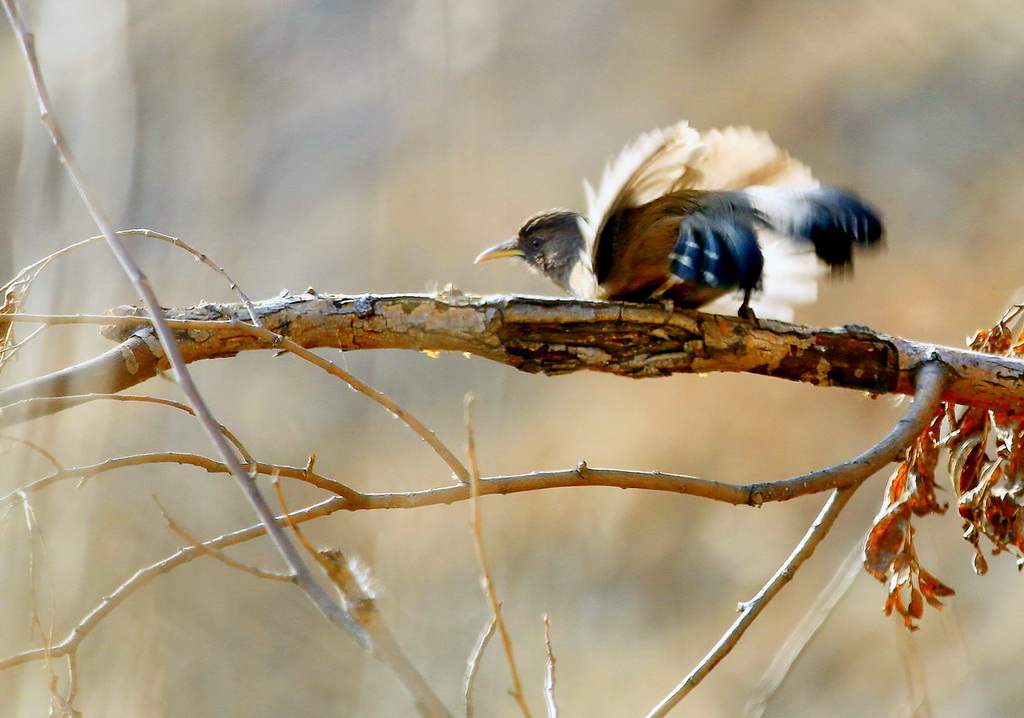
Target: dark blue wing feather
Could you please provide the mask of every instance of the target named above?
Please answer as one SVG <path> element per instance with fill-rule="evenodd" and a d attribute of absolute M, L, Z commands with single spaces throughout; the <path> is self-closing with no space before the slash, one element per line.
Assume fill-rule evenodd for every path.
<path fill-rule="evenodd" d="M 754 289 L 759 285 L 763 268 L 763 257 L 756 237 L 755 216 L 748 206 L 747 212 L 721 211 L 723 207 L 714 207 L 706 211 L 699 207 L 686 214 L 680 223 L 677 242 L 670 256 L 670 272 L 680 281 L 714 289 Z"/>
<path fill-rule="evenodd" d="M 832 267 L 845 267 L 851 263 L 853 244 L 871 245 L 877 243 L 882 237 L 882 224 L 877 214 L 855 195 L 832 187 L 821 187 L 807 196 L 808 210 L 804 226 L 797 228 L 798 232 L 805 235 L 813 244 L 817 255 Z"/>
<path fill-rule="evenodd" d="M 877 245 L 883 237 L 883 225 L 877 213 L 853 193 L 833 187 L 823 186 L 812 188 L 767 187 L 748 187 L 744 192 L 766 223 L 777 232 L 798 241 L 809 242 L 820 259 L 833 268 L 844 268 L 851 265 L 854 245 Z"/>

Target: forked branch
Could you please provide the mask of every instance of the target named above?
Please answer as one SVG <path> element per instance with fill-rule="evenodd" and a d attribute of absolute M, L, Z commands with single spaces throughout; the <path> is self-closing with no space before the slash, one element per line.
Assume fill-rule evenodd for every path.
<path fill-rule="evenodd" d="M 681 682 L 648 714 L 648 718 L 663 718 L 729 653 L 752 623 L 772 599 L 791 580 L 798 569 L 813 553 L 817 546 L 827 534 L 860 483 L 854 483 L 834 491 L 805 535 L 786 561 L 751 601 L 740 604 L 740 615 L 715 646 Z M 886 437 L 864 455 L 873 457 L 874 471 L 879 470 L 909 446 L 930 422 L 949 379 L 948 370 L 938 362 L 932 362 L 920 367 L 914 401 L 909 411 Z"/>

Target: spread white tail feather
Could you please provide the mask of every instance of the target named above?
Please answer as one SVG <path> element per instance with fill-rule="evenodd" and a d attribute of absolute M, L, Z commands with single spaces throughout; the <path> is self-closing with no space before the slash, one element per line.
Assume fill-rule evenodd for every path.
<path fill-rule="evenodd" d="M 759 185 L 748 187 L 744 190 L 744 194 L 749 197 L 753 206 L 776 228 L 793 227 L 801 227 L 808 223 L 811 209 L 807 200 L 808 196 L 808 187 L 777 187 Z"/>

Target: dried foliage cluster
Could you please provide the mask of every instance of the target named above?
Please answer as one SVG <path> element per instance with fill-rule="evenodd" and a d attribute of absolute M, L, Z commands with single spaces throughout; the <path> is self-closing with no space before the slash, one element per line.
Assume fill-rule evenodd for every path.
<path fill-rule="evenodd" d="M 955 404 L 946 400 L 938 406 L 934 417 L 889 479 L 884 503 L 869 533 L 865 548 L 865 568 L 888 587 L 889 595 L 885 607 L 886 613 L 897 612 L 908 628 L 916 628 L 915 620 L 922 618 L 924 603 L 941 608 L 941 598 L 953 595 L 955 591 L 922 567 L 914 543 L 913 517 L 944 513 L 949 506 L 938 499 L 939 486 L 935 474 L 943 448 L 948 452 L 948 467 L 957 500 L 957 508 L 964 521 L 964 537 L 975 549 L 973 564 L 976 573 L 985 574 L 988 566 L 981 543 L 983 535 L 994 545 L 993 554 L 1008 551 L 1017 557 L 1018 568 L 1024 567 L 1024 419 L 1019 412 Z M 990 329 L 980 331 L 970 342 L 971 350 L 1017 359 L 1024 357 L 1024 306 L 1015 305 Z"/>

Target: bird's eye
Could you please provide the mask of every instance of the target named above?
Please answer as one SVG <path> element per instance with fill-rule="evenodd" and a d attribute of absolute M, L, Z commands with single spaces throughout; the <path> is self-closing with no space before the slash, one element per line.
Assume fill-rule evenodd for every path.
<path fill-rule="evenodd" d="M 538 238 L 533 238 L 530 243 L 532 247 L 536 248 L 540 246 L 541 242 L 542 241 Z"/>

